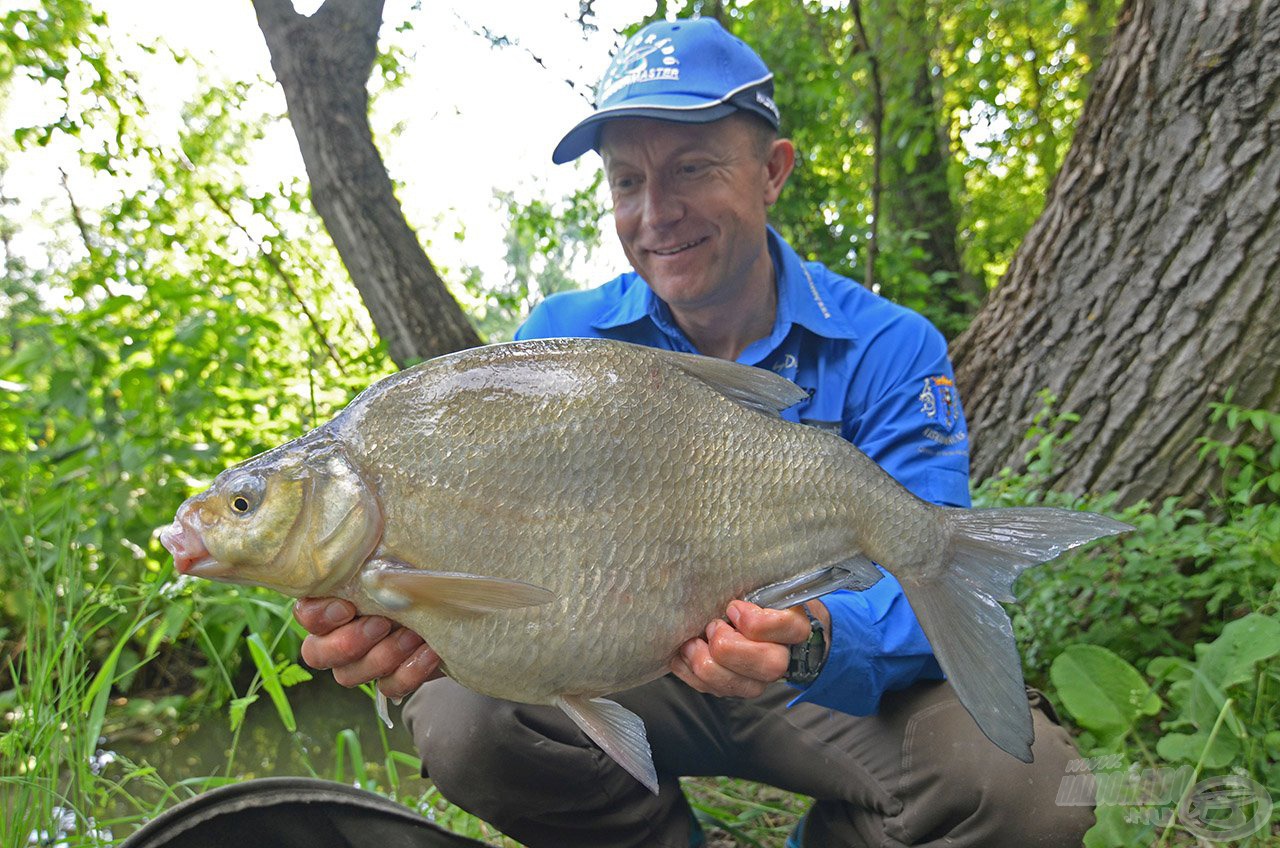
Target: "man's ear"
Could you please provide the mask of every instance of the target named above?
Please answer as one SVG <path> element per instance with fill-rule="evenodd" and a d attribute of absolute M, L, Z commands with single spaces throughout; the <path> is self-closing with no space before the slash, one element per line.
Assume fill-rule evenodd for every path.
<path fill-rule="evenodd" d="M 766 205 L 771 206 L 776 202 L 795 165 L 795 147 L 789 139 L 778 139 L 773 142 L 767 159 L 765 163 L 766 171 L 766 182 L 765 199 Z"/>

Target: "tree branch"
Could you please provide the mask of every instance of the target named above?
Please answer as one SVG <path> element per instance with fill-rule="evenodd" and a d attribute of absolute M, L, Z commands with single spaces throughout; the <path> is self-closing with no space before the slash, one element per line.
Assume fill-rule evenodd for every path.
<path fill-rule="evenodd" d="M 305 316 L 327 351 L 329 357 L 342 375 L 346 377 L 346 370 L 333 343 L 327 336 L 322 326 L 303 298 L 289 274 L 285 271 L 275 254 L 267 250 L 265 245 L 237 220 L 232 209 L 206 186 L 201 186 L 201 191 L 231 222 L 240 231 L 258 248 L 261 257 L 284 284 Z"/>

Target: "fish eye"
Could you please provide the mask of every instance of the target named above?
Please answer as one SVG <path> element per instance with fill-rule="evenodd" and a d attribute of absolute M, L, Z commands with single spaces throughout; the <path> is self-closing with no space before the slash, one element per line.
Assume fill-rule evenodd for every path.
<path fill-rule="evenodd" d="M 243 479 L 234 486 L 228 498 L 228 503 L 232 512 L 237 515 L 245 515 L 253 511 L 259 503 L 264 486 L 260 479 L 251 476 Z"/>

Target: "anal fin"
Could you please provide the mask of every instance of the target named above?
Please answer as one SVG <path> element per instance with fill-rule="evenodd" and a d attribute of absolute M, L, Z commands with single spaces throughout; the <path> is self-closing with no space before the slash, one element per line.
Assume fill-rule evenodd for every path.
<path fill-rule="evenodd" d="M 859 591 L 868 588 L 884 576 L 871 560 L 861 554 L 857 554 L 837 564 L 793 578 L 764 586 L 748 594 L 744 599 L 761 607 L 786 609 L 840 589 Z"/>
<path fill-rule="evenodd" d="M 466 573 L 423 570 L 393 560 L 378 560 L 368 564 L 361 578 L 363 586 L 370 596 L 391 612 L 417 605 L 432 607 L 455 614 L 482 614 L 546 604 L 555 598 L 555 593 L 546 588 L 522 581 Z"/>
<path fill-rule="evenodd" d="M 593 742 L 654 794 L 658 794 L 658 779 L 643 721 L 633 712 L 610 700 L 580 696 L 562 695 L 555 702 Z"/>

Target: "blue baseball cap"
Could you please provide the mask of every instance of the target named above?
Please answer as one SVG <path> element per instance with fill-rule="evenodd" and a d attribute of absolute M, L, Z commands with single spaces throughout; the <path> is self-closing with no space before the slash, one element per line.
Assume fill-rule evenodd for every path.
<path fill-rule="evenodd" d="M 626 117 L 643 117 L 687 123 L 711 122 L 740 111 L 758 115 L 777 129 L 781 119 L 773 97 L 773 75 L 763 61 L 746 43 L 730 34 L 712 17 L 654 22 L 632 36 L 614 58 L 596 90 L 596 110 L 567 133 L 551 155 L 555 164 L 567 163 L 598 147 L 601 125 L 608 120 Z"/>

